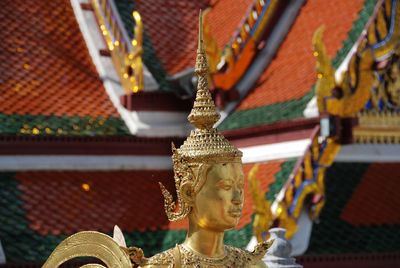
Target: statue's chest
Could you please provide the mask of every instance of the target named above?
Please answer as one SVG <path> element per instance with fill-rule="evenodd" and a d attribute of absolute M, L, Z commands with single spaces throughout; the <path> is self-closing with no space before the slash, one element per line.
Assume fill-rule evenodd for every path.
<path fill-rule="evenodd" d="M 231 250 L 230 248 L 226 248 L 227 250 L 226 254 L 224 257 L 216 259 L 217 258 L 205 258 L 197 255 L 181 247 L 180 249 L 181 253 L 181 261 L 182 267 L 189 268 L 231 268 L 242 267 L 244 268 L 249 266 L 250 260 L 247 255 L 243 251 L 237 250 Z"/>
<path fill-rule="evenodd" d="M 182 263 L 182 267 L 185 268 L 231 268 L 244 267 L 248 267 L 248 263 L 241 260 L 231 260 L 221 263 L 210 263 L 202 261 L 190 260 L 183 260 Z"/>

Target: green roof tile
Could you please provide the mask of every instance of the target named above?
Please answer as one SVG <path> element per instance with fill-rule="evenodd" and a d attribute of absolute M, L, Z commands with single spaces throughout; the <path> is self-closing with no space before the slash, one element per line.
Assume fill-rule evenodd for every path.
<path fill-rule="evenodd" d="M 313 90 L 307 94 L 299 100 L 292 100 L 287 102 L 277 103 L 270 105 L 247 110 L 236 111 L 230 115 L 217 127 L 221 130 L 229 130 L 234 129 L 251 127 L 265 124 L 269 124 L 280 121 L 289 120 L 301 117 L 303 117 L 303 111 L 309 101 L 310 101 L 314 94 Z"/>
<path fill-rule="evenodd" d="M 122 119 L 115 117 L 107 117 L 109 118 L 99 117 L 93 118 L 88 116 L 84 117 L 72 116 L 63 116 L 23 115 L 13 114 L 11 115 L 0 113 L 0 134 L 5 135 L 29 135 L 52 136 L 104 136 L 129 135 L 130 133 Z"/>
<path fill-rule="evenodd" d="M 376 2 L 377 1 L 371 0 L 365 0 L 363 9 L 361 11 L 357 20 L 353 23 L 352 28 L 348 34 L 347 39 L 343 43 L 342 47 L 337 53 L 335 57 L 332 61 L 334 68 L 338 68 L 349 52 L 361 34 L 369 18 L 372 16 Z"/>
<path fill-rule="evenodd" d="M 370 164 L 363 163 L 335 163 L 327 170 L 326 183 L 326 203 L 321 213 L 318 223 L 314 223 L 309 245 L 306 255 L 342 254 L 355 253 L 367 253 L 392 252 L 400 250 L 400 225 L 369 225 L 358 226 L 352 225 L 344 221 L 340 217 L 342 211 L 348 201 L 351 197 L 355 188 L 361 181 Z M 393 213 L 396 213 L 397 208 L 393 208 Z"/>
<path fill-rule="evenodd" d="M 15 177 L 15 173 L 10 173 L 0 172 L 0 235 L 5 254 L 8 262 L 15 263 L 25 263 L 32 262 L 39 263 L 44 262 L 57 245 L 67 236 L 63 235 L 49 235 L 43 236 L 33 230 L 29 226 L 29 222 L 25 217 L 25 210 L 21 199 L 22 193 L 18 188 L 19 182 Z M 147 256 L 151 256 L 159 252 L 172 247 L 177 243 L 181 243 L 184 239 L 186 235 L 186 231 L 182 230 L 158 230 L 154 231 L 142 231 L 124 232 L 127 244 L 134 246 L 141 247 Z M 252 228 L 250 223 L 240 230 L 234 230 L 226 232 L 225 243 L 239 247 L 245 247 L 248 243 L 252 234 Z"/>
<path fill-rule="evenodd" d="M 28 221 L 24 218 L 25 213 L 22 206 L 20 197 L 21 193 L 18 189 L 18 181 L 14 179 L 15 173 L 0 173 L 0 235 L 5 254 L 8 262 L 13 262 L 17 263 L 26 262 L 32 262 L 43 261 L 51 252 L 56 245 L 61 242 L 64 237 L 63 236 L 55 237 L 43 237 L 35 233 L 28 227 L 29 225 Z M 12 211 L 11 215 L 7 212 Z"/>
<path fill-rule="evenodd" d="M 224 241 L 226 244 L 241 248 L 245 248 L 248 244 L 253 234 L 252 231 L 252 224 L 247 224 L 246 226 L 239 230 L 231 230 L 226 232 L 225 234 Z"/>

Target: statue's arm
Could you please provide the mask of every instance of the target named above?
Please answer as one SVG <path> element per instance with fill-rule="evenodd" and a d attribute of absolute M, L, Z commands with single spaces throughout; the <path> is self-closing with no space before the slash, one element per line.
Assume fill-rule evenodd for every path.
<path fill-rule="evenodd" d="M 254 252 L 249 253 L 252 255 L 253 261 L 251 266 L 249 267 L 259 267 L 266 268 L 267 266 L 262 260 L 262 258 L 266 255 L 267 251 L 271 246 L 273 244 L 274 240 L 269 240 L 267 241 L 259 242 L 255 247 L 253 251 Z"/>

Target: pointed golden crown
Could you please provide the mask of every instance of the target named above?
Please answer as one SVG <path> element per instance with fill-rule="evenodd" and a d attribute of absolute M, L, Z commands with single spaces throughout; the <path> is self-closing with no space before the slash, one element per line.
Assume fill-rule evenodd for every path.
<path fill-rule="evenodd" d="M 209 68 L 203 43 L 203 35 L 202 14 L 200 10 L 199 27 L 199 37 L 195 70 L 198 80 L 196 96 L 193 107 L 188 117 L 188 119 L 195 127 L 179 149 L 172 146 L 175 184 L 177 191 L 177 195 L 179 206 L 178 211 L 176 211 L 176 205 L 173 201 L 172 195 L 160 184 L 162 192 L 164 196 L 165 208 L 169 220 L 173 221 L 185 218 L 190 211 L 190 207 L 182 199 L 180 195 L 180 188 L 184 183 L 189 182 L 193 187 L 196 194 L 202 184 L 199 177 L 194 174 L 190 167 L 206 164 L 230 162 L 241 162 L 242 152 L 232 145 L 229 142 L 217 129 L 213 127 L 220 117 L 209 90 L 208 81 Z"/>
<path fill-rule="evenodd" d="M 214 161 L 220 162 L 240 160 L 242 154 L 237 148 L 230 144 L 228 140 L 215 128 L 213 128 L 214 124 L 219 120 L 220 116 L 216 108 L 209 89 L 208 82 L 209 68 L 205 50 L 203 44 L 203 33 L 202 16 L 200 10 L 199 27 L 199 37 L 195 70 L 198 80 L 196 98 L 194 102 L 193 108 L 187 119 L 196 127 L 194 129 L 181 147 L 177 149 L 177 153 L 186 159 L 189 163 L 200 163 Z"/>

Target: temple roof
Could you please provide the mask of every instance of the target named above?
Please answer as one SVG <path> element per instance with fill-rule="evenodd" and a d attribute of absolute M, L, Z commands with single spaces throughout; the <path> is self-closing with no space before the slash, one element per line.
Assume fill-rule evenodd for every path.
<path fill-rule="evenodd" d="M 156 1 L 135 1 L 135 9 L 139 11 L 143 19 L 146 33 L 150 40 L 154 50 L 164 69 L 171 75 L 175 74 L 188 68 L 193 68 L 195 61 L 195 53 L 197 46 L 197 17 L 200 9 L 206 9 L 208 0 L 196 1 L 180 1 L 177 5 L 176 1 L 168 1 L 158 0 Z"/>
<path fill-rule="evenodd" d="M 169 223 L 164 211 L 162 197 L 158 184 L 159 180 L 169 189 L 174 189 L 174 183 L 172 171 L 138 171 L 96 172 L 92 171 L 48 171 L 5 173 L 0 173 L 0 217 L 2 221 L 0 228 L 0 236 L 8 262 L 39 262 L 45 260 L 57 244 L 67 236 L 82 230 L 96 230 L 110 234 L 115 224 L 119 225 L 125 234 L 128 244 L 142 247 L 147 255 L 151 255 L 162 250 L 172 247 L 176 243 L 184 239 L 186 222 Z M 260 180 L 263 192 L 270 188 L 268 196 L 275 196 L 293 167 L 294 162 L 275 161 L 261 164 L 257 176 Z M 236 230 L 227 233 L 226 242 L 242 247 L 246 246 L 252 235 L 251 218 L 253 212 L 250 192 L 246 190 L 246 200 L 242 218 Z M 246 178 L 252 165 L 245 165 L 244 169 Z"/>
<path fill-rule="evenodd" d="M 322 0 L 305 2 L 284 41 L 279 47 L 273 60 L 265 69 L 249 93 L 239 104 L 233 113 L 219 126 L 222 130 L 244 128 L 305 117 L 303 113 L 308 103 L 314 95 L 313 89 L 316 79 L 315 66 L 316 62 L 312 50 L 312 36 L 316 29 L 323 24 L 327 27 L 325 36 L 328 54 L 333 57 L 335 66 L 341 63 L 358 37 L 371 14 L 375 3 L 370 0 L 338 1 L 333 4 Z M 132 34 L 133 25 L 130 12 L 137 9 L 142 15 L 145 29 L 144 40 L 144 62 L 162 87 L 172 89 L 165 78 L 194 67 L 194 52 L 196 45 L 196 27 L 194 18 L 198 9 L 211 7 L 206 19 L 212 22 L 209 26 L 211 36 L 215 39 L 218 46 L 221 50 L 237 31 L 253 1 L 246 0 L 238 1 L 235 5 L 231 5 L 226 1 L 202 1 L 194 3 L 190 1 L 181 1 L 176 5 L 172 5 L 167 1 L 156 3 L 148 1 L 122 1 L 117 3 L 120 14 L 129 33 Z"/>
<path fill-rule="evenodd" d="M 240 23 L 243 19 L 250 6 L 254 3 L 254 0 L 237 0 L 234 5 L 229 1 L 223 1 L 210 1 L 210 10 L 207 16 L 207 20 L 209 21 L 210 33 L 216 41 L 219 48 L 222 49 L 228 44 L 232 37 L 235 32 L 238 31 L 238 27 Z"/>
<path fill-rule="evenodd" d="M 128 129 L 113 105 L 93 64 L 82 36 L 69 0 L 46 1 L 38 0 L 34 5 L 28 1 L 8 1 L 0 11 L 1 38 L 0 73 L 0 142 L 13 149 L 5 154 L 27 151 L 25 143 L 32 143 L 31 154 L 86 154 L 95 152 L 99 154 L 133 154 L 145 147 L 139 154 L 169 155 L 169 141 L 129 137 L 101 140 L 84 138 L 75 144 L 76 150 L 70 150 L 73 139 L 34 137 L 10 142 L 9 136 L 21 135 L 62 136 L 104 136 L 129 135 Z M 159 180 L 170 189 L 174 188 L 172 171 L 135 170 L 131 171 L 74 171 L 0 172 L 0 238 L 9 262 L 30 262 L 43 261 L 63 238 L 77 231 L 90 229 L 110 233 L 114 224 L 119 224 L 126 236 L 128 244 L 142 247 L 148 256 L 168 248 L 184 239 L 186 222 L 169 223 L 163 210 L 161 195 L 157 184 Z M 274 141 L 273 131 L 268 131 L 269 138 L 247 135 L 261 133 L 260 129 L 304 117 L 303 112 L 314 94 L 313 88 L 316 81 L 315 64 L 311 42 L 313 33 L 322 24 L 326 25 L 325 41 L 328 53 L 336 68 L 342 62 L 363 29 L 374 8 L 375 0 L 334 1 L 316 0 L 306 1 L 271 63 L 265 69 L 250 92 L 219 127 L 227 133 L 236 133 L 236 143 L 248 146 L 250 140 L 265 144 Z M 318 224 L 314 224 L 308 255 L 384 252 L 398 251 L 400 215 L 393 207 L 398 207 L 398 163 L 336 163 L 328 170 L 326 181 L 327 200 Z M 114 0 L 129 34 L 133 37 L 131 10 L 139 10 L 144 20 L 144 62 L 162 89 L 172 89 L 166 78 L 193 67 L 197 42 L 197 10 L 212 7 L 208 17 L 212 34 L 221 49 L 229 41 L 253 0 L 239 0 L 233 5 L 228 1 L 142 1 Z M 273 201 L 293 170 L 295 160 L 262 163 L 257 175 L 268 200 Z M 226 242 L 241 247 L 247 244 L 252 234 L 251 224 L 253 210 L 249 191 L 238 230 L 226 233 Z M 246 177 L 252 165 L 246 164 L 244 168 Z M 97 141 L 108 144 L 99 149 Z M 153 110 L 153 102 L 146 109 Z M 306 128 L 298 121 L 303 132 Z"/>
<path fill-rule="evenodd" d="M 0 45 L 0 79 L 1 83 L 0 106 L 0 134 L 66 135 L 115 135 L 129 133 L 107 94 L 86 47 L 69 0 L 48 1 L 42 0 L 31 2 L 16 0 L 3 3 L 0 13 L 1 20 Z"/>
<path fill-rule="evenodd" d="M 273 60 L 260 77 L 252 90 L 240 103 L 236 110 L 220 125 L 221 129 L 233 129 L 254 126 L 304 117 L 303 112 L 307 104 L 314 95 L 313 86 L 316 82 L 315 61 L 312 49 L 312 37 L 317 28 L 324 24 L 326 28 L 326 40 L 328 55 L 336 57 L 334 61 L 340 63 L 344 58 L 361 32 L 363 26 L 369 17 L 374 6 L 373 1 L 358 0 L 354 1 L 337 1 L 333 2 L 321 0 L 317 1 L 306 1 L 285 39 L 279 48 Z"/>
<path fill-rule="evenodd" d="M 4 134 L 79 135 L 125 135 L 129 132 L 109 98 L 90 58 L 71 7 L 68 1 L 59 0 L 48 6 L 41 2 L 35 7 L 29 7 L 29 3 L 15 2 L 5 5 L 3 22 L 15 27 L 5 27 L 3 45 L 6 52 L 2 65 L 4 72 L 5 89 L 2 97 L 7 100 L 0 107 L 0 132 Z M 312 55 L 311 42 L 313 32 L 321 23 L 326 25 L 326 41 L 329 55 L 336 55 L 335 62 L 340 63 L 354 42 L 370 14 L 373 1 L 339 1 L 333 5 L 324 1 L 307 1 L 304 5 L 271 64 L 267 67 L 248 96 L 243 99 L 237 108 L 220 126 L 222 130 L 242 128 L 301 118 L 305 107 L 313 95 L 313 87 L 316 77 L 314 70 L 315 60 Z M 133 34 L 132 9 L 138 10 L 142 15 L 145 29 L 144 40 L 144 61 L 162 88 L 169 88 L 166 76 L 194 67 L 194 62 L 197 30 L 195 18 L 199 9 L 210 7 L 208 19 L 216 23 L 210 23 L 210 30 L 220 49 L 230 40 L 253 1 L 243 0 L 232 6 L 225 1 L 182 1 L 177 4 L 163 1 L 157 2 L 120 0 L 115 3 L 129 34 Z M 28 10 L 37 10 L 36 17 L 40 23 L 35 22 L 19 14 L 24 7 Z M 55 19 L 45 14 L 62 14 L 70 14 L 59 19 L 56 23 L 50 23 Z M 44 33 L 30 36 L 26 32 L 41 33 L 45 29 Z M 20 23 L 24 27 L 17 27 Z"/>
<path fill-rule="evenodd" d="M 314 224 L 309 247 L 305 255 L 314 255 L 391 252 L 398 252 L 400 240 L 400 218 L 398 194 L 400 190 L 400 176 L 398 172 L 400 163 L 335 163 L 327 170 L 326 185 L 326 203 L 323 209 L 318 222 Z"/>
<path fill-rule="evenodd" d="M 133 10 L 139 11 L 143 19 L 144 29 L 144 52 L 143 59 L 145 64 L 150 70 L 162 89 L 172 89 L 166 80 L 167 76 L 172 76 L 178 73 L 194 67 L 195 59 L 195 53 L 197 46 L 197 18 L 199 10 L 210 8 L 208 15 L 209 20 L 213 22 L 210 25 L 210 32 L 215 38 L 220 49 L 222 49 L 232 37 L 242 19 L 245 15 L 248 8 L 253 2 L 253 0 L 241 0 L 235 1 L 235 5 L 231 5 L 228 1 L 212 1 L 208 0 L 194 1 L 164 1 L 160 0 L 154 1 L 139 1 L 121 0 L 115 2 L 120 15 L 130 37 L 133 38 L 133 23 L 131 15 Z"/>
<path fill-rule="evenodd" d="M 89 228 L 102 231 L 110 234 L 115 223 L 122 228 L 128 244 L 143 247 L 148 256 L 170 247 L 185 238 L 185 232 L 182 228 L 184 223 L 170 224 L 165 216 L 157 182 L 162 181 L 168 188 L 173 189 L 172 171 L 78 172 L 32 172 L 0 173 L 0 218 L 4 219 L 0 229 L 3 247 L 9 263 L 36 262 L 44 260 L 61 240 L 71 233 Z M 397 252 L 400 240 L 399 225 L 400 214 L 392 207 L 398 203 L 396 199 L 399 186 L 399 179 L 395 171 L 399 169 L 399 163 L 335 163 L 328 171 L 326 181 L 326 203 L 319 220 L 314 226 L 310 241 L 310 246 L 305 256 L 320 256 L 328 262 L 329 256 L 340 254 L 360 254 Z M 295 161 L 277 161 L 261 164 L 257 176 L 261 181 L 261 189 L 267 191 L 266 198 L 272 200 L 279 191 L 293 168 Z M 251 225 L 251 202 L 247 193 L 247 200 L 238 230 L 227 232 L 226 242 L 238 246 L 246 246 L 252 234 Z M 246 176 L 252 165 L 245 165 L 244 169 Z M 133 181 L 137 182 L 134 187 L 126 187 Z M 338 258 L 330 258 L 334 262 Z"/>

